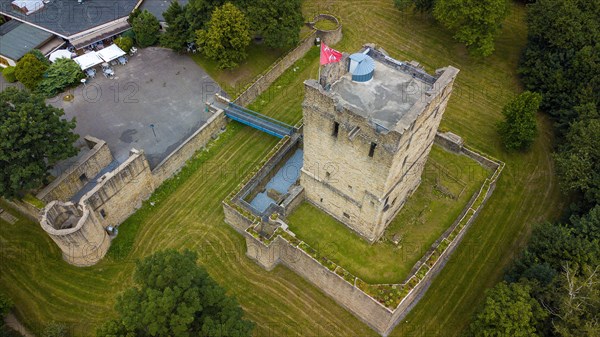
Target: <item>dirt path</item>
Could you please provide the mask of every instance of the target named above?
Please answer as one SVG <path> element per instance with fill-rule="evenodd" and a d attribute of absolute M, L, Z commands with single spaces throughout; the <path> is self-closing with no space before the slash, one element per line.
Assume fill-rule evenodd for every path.
<path fill-rule="evenodd" d="M 28 331 L 18 320 L 14 314 L 10 313 L 4 318 L 5 323 L 8 326 L 22 335 L 22 336 L 27 337 L 35 337 L 35 335 Z"/>

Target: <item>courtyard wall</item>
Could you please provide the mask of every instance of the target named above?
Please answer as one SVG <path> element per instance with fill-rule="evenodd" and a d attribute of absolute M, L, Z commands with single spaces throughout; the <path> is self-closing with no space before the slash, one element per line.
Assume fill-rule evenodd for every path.
<path fill-rule="evenodd" d="M 216 138 L 226 128 L 227 120 L 223 110 L 213 110 L 213 115 L 195 132 L 172 152 L 152 170 L 155 186 L 158 186 L 178 172 L 193 155 L 200 149 L 204 148 L 211 140 Z"/>
<path fill-rule="evenodd" d="M 94 178 L 99 172 L 113 161 L 113 157 L 105 141 L 99 139 L 88 135 L 84 139 L 89 149 L 85 155 L 37 194 L 37 198 L 47 203 L 56 200 L 66 201 L 72 197 L 87 184 L 89 180 Z"/>

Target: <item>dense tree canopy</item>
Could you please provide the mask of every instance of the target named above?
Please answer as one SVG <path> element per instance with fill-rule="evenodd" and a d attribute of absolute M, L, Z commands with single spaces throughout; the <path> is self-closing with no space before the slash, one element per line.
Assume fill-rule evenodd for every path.
<path fill-rule="evenodd" d="M 528 6 L 528 43 L 519 68 L 524 83 L 529 90 L 540 92 L 543 96 L 541 108 L 557 119 L 558 124 L 563 132 L 568 128 L 568 124 L 579 117 L 575 108 L 590 103 L 597 107 L 600 102 L 600 26 L 600 6 L 597 1 L 577 0 L 539 0 Z"/>
<path fill-rule="evenodd" d="M 61 92 L 68 87 L 79 85 L 81 79 L 85 77 L 79 65 L 71 59 L 63 58 L 59 58 L 49 66 L 45 76 L 38 85 L 37 90 L 39 92 L 47 97 L 53 96 Z"/>
<path fill-rule="evenodd" d="M 26 88 L 30 90 L 34 90 L 42 79 L 45 71 L 47 70 L 48 66 L 47 64 L 39 60 L 34 54 L 28 53 L 21 58 L 17 63 L 15 69 L 15 76 L 17 80 L 23 84 Z"/>
<path fill-rule="evenodd" d="M 185 50 L 187 43 L 193 41 L 190 29 L 190 25 L 187 20 L 185 13 L 186 13 L 187 6 L 184 7 L 180 5 L 178 1 L 173 1 L 163 14 L 164 19 L 167 24 L 167 28 L 164 34 L 160 37 L 161 46 L 175 50 L 180 52 Z"/>
<path fill-rule="evenodd" d="M 10 87 L 0 93 L 0 167 L 0 195 L 9 198 L 17 197 L 20 192 L 39 187 L 43 184 L 48 176 L 48 170 L 58 161 L 75 155 L 77 151 L 73 144 L 79 137 L 71 131 L 75 128 L 75 121 L 68 121 L 61 118 L 64 114 L 63 110 L 46 104 L 43 96 Z"/>
<path fill-rule="evenodd" d="M 436 0 L 394 0 L 395 6 L 402 10 L 406 9 L 412 6 L 414 6 L 415 11 L 422 12 L 430 12 L 432 11 L 435 4 Z"/>
<path fill-rule="evenodd" d="M 505 120 L 498 125 L 498 130 L 506 149 L 510 150 L 525 149 L 529 147 L 534 140 L 537 134 L 537 128 L 536 115 L 542 98 L 540 94 L 525 91 L 506 104 L 502 112 L 504 116 Z"/>
<path fill-rule="evenodd" d="M 517 283 L 509 284 L 502 282 L 497 285 L 487 293 L 486 301 L 482 310 L 477 315 L 471 325 L 469 335 L 478 337 L 497 336 L 525 337 L 536 336 L 537 327 L 544 318 L 548 315 L 537 301 L 530 296 L 528 287 Z"/>
<path fill-rule="evenodd" d="M 301 10 L 301 0 L 274 1 L 270 0 L 257 0 L 252 2 L 248 10 L 248 16 L 250 20 L 252 30 L 263 37 L 266 45 L 275 48 L 288 48 L 294 46 L 298 43 L 299 37 L 300 29 L 304 21 Z"/>
<path fill-rule="evenodd" d="M 144 10 L 137 15 L 133 20 L 132 27 L 135 34 L 136 41 L 138 45 L 142 48 L 148 47 L 154 45 L 158 41 L 160 29 L 160 25 L 158 20 L 153 14 L 146 10 Z"/>
<path fill-rule="evenodd" d="M 205 56 L 218 62 L 220 68 L 233 68 L 247 57 L 246 48 L 249 44 L 251 40 L 249 30 L 249 22 L 245 15 L 234 5 L 229 2 L 224 5 L 216 9 L 213 13 L 206 29 L 197 31 L 197 42 Z"/>
<path fill-rule="evenodd" d="M 119 319 L 105 324 L 97 333 L 98 337 L 119 336 L 131 336 L 141 337 L 150 336 L 179 337 L 212 336 L 228 336 L 241 337 L 250 336 L 253 328 L 253 323 L 243 319 L 243 312 L 235 300 L 227 296 L 222 288 L 212 280 L 205 270 L 196 264 L 197 254 L 187 250 L 179 253 L 173 249 L 155 253 L 138 262 L 134 275 L 135 287 L 129 289 L 119 296 L 115 307 L 119 315 Z"/>
<path fill-rule="evenodd" d="M 581 192 L 585 200 L 589 203 L 598 203 L 600 200 L 600 116 L 596 116 L 591 118 L 580 117 L 576 122 L 571 123 L 565 137 L 565 141 L 556 155 L 556 162 L 563 187 L 569 191 Z M 593 114 L 597 115 L 594 104 L 587 104 L 588 112 L 581 111 L 586 107 L 574 109 L 581 116 L 584 114 Z"/>
<path fill-rule="evenodd" d="M 455 33 L 454 37 L 459 41 L 465 44 L 473 54 L 484 56 L 490 55 L 494 50 L 494 39 L 500 29 L 502 23 L 508 12 L 508 4 L 507 0 L 436 0 L 433 12 L 435 18 L 446 27 Z"/>

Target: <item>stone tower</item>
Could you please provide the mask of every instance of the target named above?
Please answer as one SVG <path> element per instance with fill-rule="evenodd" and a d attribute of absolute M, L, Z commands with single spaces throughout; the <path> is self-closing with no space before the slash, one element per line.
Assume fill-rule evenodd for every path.
<path fill-rule="evenodd" d="M 109 249 L 111 240 L 103 225 L 101 220 L 97 218 L 93 211 L 85 205 L 81 204 L 77 206 L 71 202 L 51 201 L 44 209 L 40 223 L 42 227 L 59 247 L 62 252 L 64 260 L 71 264 L 78 266 L 89 266 L 94 264 L 101 260 Z"/>
<path fill-rule="evenodd" d="M 304 124 L 304 160 L 301 177 L 301 182 L 308 200 L 342 222 L 368 240 L 372 242 L 381 237 L 386 227 L 420 183 L 421 175 L 451 93 L 454 80 L 459 70 L 450 66 L 437 70 L 434 76 L 428 74 L 414 62 L 408 63 L 397 61 L 371 46 L 366 46 L 361 52 L 349 56 L 345 54 L 341 62 L 324 66 L 319 82 L 312 80 L 305 81 L 305 99 L 303 104 Z"/>

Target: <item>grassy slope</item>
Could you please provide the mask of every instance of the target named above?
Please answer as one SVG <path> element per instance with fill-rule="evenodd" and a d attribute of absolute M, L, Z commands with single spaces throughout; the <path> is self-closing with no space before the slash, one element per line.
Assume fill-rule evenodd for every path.
<path fill-rule="evenodd" d="M 468 157 L 454 154 L 435 146 L 432 151 L 424 172 L 422 183 L 387 229 L 393 234 L 398 233 L 402 235 L 402 242 L 398 247 L 390 241 L 377 242 L 371 245 L 332 217 L 307 203 L 302 204 L 290 217 L 289 222 L 290 228 L 298 237 L 353 274 L 370 283 L 402 283 L 416 262 L 420 259 L 433 243 L 456 219 L 474 193 L 480 189 L 483 182 L 490 172 L 486 170 Z M 452 181 L 446 175 L 451 171 L 451 175 L 466 183 L 465 190 L 459 198 L 455 200 L 443 195 L 433 188 L 437 181 L 448 187 Z M 462 186 L 456 186 L 456 196 L 460 193 Z M 442 171 L 436 164 L 445 167 L 447 171 Z"/>
<path fill-rule="evenodd" d="M 202 261 L 212 276 L 238 298 L 250 318 L 257 322 L 257 335 L 370 336 L 374 332 L 311 285 L 287 269 L 279 267 L 269 274 L 245 257 L 242 238 L 224 224 L 220 201 L 240 180 L 249 164 L 256 163 L 276 143 L 273 138 L 247 128 L 230 129 L 229 140 L 213 147 L 207 163 L 170 194 L 161 199 L 147 215 L 139 218 L 139 232 L 130 234 L 136 238 L 131 253 L 118 263 L 107 260 L 92 268 L 74 268 L 61 261 L 58 249 L 36 224 L 24 220 L 14 227 L 0 222 L 1 263 L 0 286 L 16 300 L 18 317 L 31 327 L 50 320 L 65 321 L 74 325 L 80 335 L 90 336 L 91 328 L 112 314 L 113 294 L 129 285 L 134 259 L 164 247 L 188 247 L 201 251 Z M 541 119 L 542 132 L 530 153 L 509 155 L 500 149 L 492 124 L 499 119 L 502 105 L 519 89 L 515 71 L 517 59 L 525 40 L 524 10 L 516 5 L 506 22 L 494 56 L 483 61 L 470 59 L 460 45 L 452 42 L 450 35 L 423 17 L 410 15 L 405 17 L 394 9 L 390 0 L 346 1 L 341 4 L 308 0 L 305 5 L 307 15 L 330 8 L 343 21 L 345 38 L 338 48 L 353 51 L 365 42 L 381 43 L 394 57 L 418 59 L 430 69 L 448 64 L 461 68 L 455 93 L 444 118 L 443 125 L 466 138 L 469 143 L 507 162 L 507 166 L 490 201 L 451 260 L 421 302 L 391 335 L 458 335 L 481 300 L 484 290 L 496 282 L 517 248 L 523 245 L 532 223 L 556 217 L 563 205 L 555 181 L 550 153 L 551 137 L 549 124 Z M 315 56 L 305 69 L 298 70 L 298 76 L 286 95 L 274 95 L 261 111 L 288 120 L 299 120 L 302 80 L 308 76 L 316 77 L 317 61 Z"/>
<path fill-rule="evenodd" d="M 269 48 L 264 45 L 258 45 L 252 42 L 247 50 L 248 57 L 236 68 L 232 70 L 220 70 L 216 62 L 208 59 L 201 53 L 193 54 L 191 58 L 199 65 L 230 95 L 234 97 L 240 93 L 260 74 L 268 68 L 275 61 L 280 57 L 286 53 L 282 50 Z"/>

